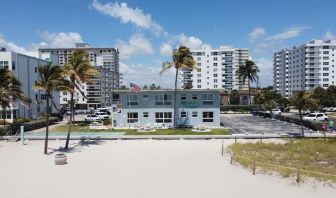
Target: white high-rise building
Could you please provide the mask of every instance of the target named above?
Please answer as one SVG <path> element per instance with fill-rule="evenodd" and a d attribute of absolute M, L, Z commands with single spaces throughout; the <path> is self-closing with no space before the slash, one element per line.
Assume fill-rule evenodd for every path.
<path fill-rule="evenodd" d="M 208 45 L 204 45 L 201 49 L 197 50 L 192 50 L 192 54 L 196 62 L 196 69 L 192 71 L 180 71 L 180 84 L 181 88 L 184 88 L 192 86 L 192 89 L 217 89 L 224 90 L 230 92 L 235 89 L 240 90 L 248 90 L 248 83 L 243 84 L 242 80 L 236 74 L 238 67 L 246 62 L 249 58 L 248 49 L 242 48 L 235 48 L 231 46 L 221 46 L 218 48 L 212 48 Z"/>
<path fill-rule="evenodd" d="M 19 53 L 8 51 L 4 48 L 0 48 L 0 68 L 9 70 L 15 75 L 22 85 L 22 89 L 26 95 L 31 99 L 31 103 L 25 105 L 19 102 L 14 103 L 10 109 L 6 109 L 6 117 L 7 121 L 12 121 L 20 117 L 31 118 L 35 118 L 39 116 L 46 111 L 46 98 L 43 90 L 38 91 L 32 90 L 35 83 L 39 78 L 38 70 L 38 66 L 46 65 L 50 61 L 54 64 L 58 64 L 58 59 L 55 55 L 49 56 L 52 59 L 45 60 Z M 59 93 L 55 91 L 52 95 L 53 100 L 56 106 L 59 107 Z M 50 104 L 51 112 L 57 113 L 57 110 Z M 1 107 L 0 106 L 1 116 L 0 114 L 1 119 L 3 115 Z"/>
<path fill-rule="evenodd" d="M 75 48 L 47 48 L 39 49 L 39 53 L 40 57 L 46 54 L 57 54 L 59 57 L 59 65 L 65 65 L 68 60 L 70 55 L 77 49 L 83 49 L 88 53 L 90 61 L 93 67 L 100 72 L 99 76 L 93 78 L 94 83 L 88 84 L 83 82 L 80 86 L 84 94 L 87 98 L 83 97 L 81 93 L 77 91 L 74 96 L 76 107 L 80 109 L 86 109 L 89 107 L 97 108 L 103 106 L 111 106 L 112 102 L 112 94 L 113 90 L 119 89 L 121 82 L 121 75 L 119 72 L 119 53 L 117 49 L 113 48 L 91 48 L 88 44 L 84 43 L 77 43 Z M 70 94 L 66 92 L 60 92 L 60 100 L 62 105 L 67 105 L 70 100 Z"/>
<path fill-rule="evenodd" d="M 336 40 L 330 40 L 326 41 L 318 40 L 313 40 L 299 46 L 295 46 L 291 49 L 285 49 L 278 52 L 274 53 L 274 61 L 273 65 L 274 79 L 273 85 L 275 91 L 286 97 L 291 97 L 295 91 L 306 90 L 312 90 L 317 87 L 327 88 L 331 85 L 335 85 L 335 68 Z"/>

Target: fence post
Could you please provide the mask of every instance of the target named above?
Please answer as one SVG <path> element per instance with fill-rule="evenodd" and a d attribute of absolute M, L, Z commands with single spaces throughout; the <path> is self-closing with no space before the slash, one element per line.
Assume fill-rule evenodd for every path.
<path fill-rule="evenodd" d="M 254 161 L 253 163 L 252 172 L 253 170 L 253 175 L 255 175 L 256 171 L 256 161 Z"/>
<path fill-rule="evenodd" d="M 237 137 L 235 137 L 235 144 L 237 141 Z"/>
<path fill-rule="evenodd" d="M 260 142 L 262 145 L 262 138 L 260 138 Z"/>
<path fill-rule="evenodd" d="M 300 183 L 300 171 L 298 167 L 297 172 L 297 177 L 296 182 L 299 183 Z"/>
<path fill-rule="evenodd" d="M 222 157 L 224 154 L 224 140 L 222 139 L 221 153 Z"/>
<path fill-rule="evenodd" d="M 233 164 L 234 156 L 234 154 L 232 154 L 231 157 L 230 164 Z"/>

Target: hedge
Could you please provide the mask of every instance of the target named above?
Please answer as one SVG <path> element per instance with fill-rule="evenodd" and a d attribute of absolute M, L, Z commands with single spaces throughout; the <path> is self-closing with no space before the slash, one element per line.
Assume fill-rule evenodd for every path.
<path fill-rule="evenodd" d="M 221 111 L 229 111 L 244 112 L 249 111 L 247 112 L 253 111 L 251 110 L 257 106 L 253 105 L 227 105 L 225 106 L 221 106 Z"/>
<path fill-rule="evenodd" d="M 10 130 L 14 131 L 12 132 L 14 133 L 19 130 L 21 126 L 24 126 L 24 130 L 27 131 L 29 131 L 41 128 L 46 127 L 45 119 L 40 119 L 42 120 L 34 120 L 30 122 L 22 123 L 14 123 L 10 126 Z M 57 117 L 50 117 L 49 120 L 49 125 L 53 124 L 54 123 L 59 121 L 59 118 Z"/>
<path fill-rule="evenodd" d="M 259 112 L 258 110 L 257 115 L 260 116 L 261 116 L 265 118 L 272 118 L 283 121 L 299 125 L 301 125 L 301 120 L 299 118 L 295 118 L 281 115 L 276 115 L 265 112 Z M 311 129 L 315 131 L 317 131 L 321 129 L 321 123 L 316 121 L 314 122 L 306 120 L 302 120 L 302 124 L 307 128 Z"/>

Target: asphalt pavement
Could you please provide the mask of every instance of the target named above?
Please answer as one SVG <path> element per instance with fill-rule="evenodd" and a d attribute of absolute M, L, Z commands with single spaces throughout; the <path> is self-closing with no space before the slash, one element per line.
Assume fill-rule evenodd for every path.
<path fill-rule="evenodd" d="M 228 129 L 230 134 L 279 134 L 296 133 L 301 134 L 301 126 L 294 124 L 273 119 L 269 118 L 265 118 L 258 116 L 253 116 L 250 114 L 221 114 L 221 123 L 224 127 Z M 305 128 L 305 133 L 313 133 L 315 131 Z"/>

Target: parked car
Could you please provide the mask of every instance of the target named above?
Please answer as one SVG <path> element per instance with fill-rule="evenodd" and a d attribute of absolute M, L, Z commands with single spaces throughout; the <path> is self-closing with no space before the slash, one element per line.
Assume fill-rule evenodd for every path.
<path fill-rule="evenodd" d="M 96 115 L 101 119 L 109 119 L 109 115 L 107 113 L 103 112 L 98 112 L 94 114 Z"/>
<path fill-rule="evenodd" d="M 279 109 L 272 109 L 271 113 L 276 115 L 280 115 L 281 114 L 281 110 Z"/>
<path fill-rule="evenodd" d="M 332 111 L 333 107 L 326 107 L 322 108 L 322 110 L 328 112 Z"/>
<path fill-rule="evenodd" d="M 304 120 L 309 120 L 324 121 L 328 121 L 328 116 L 324 113 L 311 113 L 303 117 Z"/>
<path fill-rule="evenodd" d="M 85 116 L 85 121 L 91 122 L 94 121 L 100 121 L 101 119 L 98 115 L 92 114 Z"/>

